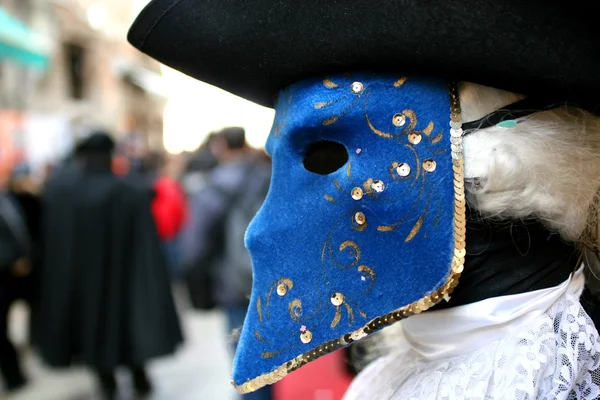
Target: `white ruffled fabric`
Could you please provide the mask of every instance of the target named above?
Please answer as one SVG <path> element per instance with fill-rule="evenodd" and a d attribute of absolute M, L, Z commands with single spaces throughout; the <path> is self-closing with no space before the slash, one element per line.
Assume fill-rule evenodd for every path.
<path fill-rule="evenodd" d="M 569 280 L 557 287 L 513 296 L 504 296 L 460 307 L 421 314 L 403 321 L 405 334 L 402 344 L 398 344 L 393 352 L 374 361 L 354 381 L 345 396 L 345 400 L 364 399 L 440 400 L 471 399 L 499 400 L 560 399 L 600 399 L 600 342 L 598 332 L 578 300 L 585 284 L 581 269 Z"/>

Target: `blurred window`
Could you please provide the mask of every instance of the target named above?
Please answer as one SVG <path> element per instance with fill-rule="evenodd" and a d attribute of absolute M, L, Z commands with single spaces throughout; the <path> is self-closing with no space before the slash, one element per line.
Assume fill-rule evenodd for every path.
<path fill-rule="evenodd" d="M 84 84 L 85 82 L 84 77 L 85 49 L 81 46 L 76 44 L 70 43 L 65 45 L 65 50 L 70 88 L 70 97 L 76 100 L 82 100 L 84 97 Z"/>

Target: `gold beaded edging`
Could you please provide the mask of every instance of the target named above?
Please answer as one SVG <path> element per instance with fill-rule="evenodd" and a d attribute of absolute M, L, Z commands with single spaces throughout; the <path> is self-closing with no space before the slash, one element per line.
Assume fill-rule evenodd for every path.
<path fill-rule="evenodd" d="M 282 365 L 273 371 L 252 379 L 241 385 L 236 385 L 232 382 L 237 391 L 241 394 L 251 393 L 265 386 L 276 383 L 295 370 L 316 359 L 348 345 L 396 322 L 427 310 L 444 299 L 448 300 L 457 284 L 464 267 L 466 224 L 466 200 L 464 190 L 464 164 L 462 148 L 461 112 L 457 86 L 454 82 L 450 84 L 451 126 L 450 133 L 454 178 L 455 208 L 454 228 L 455 248 L 450 271 L 448 278 L 441 288 L 413 303 L 380 317 L 376 317 L 363 327 L 334 340 L 325 343 L 305 353 Z"/>

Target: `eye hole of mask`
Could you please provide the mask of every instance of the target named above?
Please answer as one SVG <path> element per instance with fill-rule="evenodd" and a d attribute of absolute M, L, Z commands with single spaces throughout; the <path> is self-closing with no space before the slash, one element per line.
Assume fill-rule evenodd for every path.
<path fill-rule="evenodd" d="M 311 172 L 322 175 L 327 175 L 336 171 L 346 164 L 349 158 L 347 150 L 342 144 L 335 142 L 322 140 L 312 144 L 307 151 L 303 162 L 305 169 Z"/>

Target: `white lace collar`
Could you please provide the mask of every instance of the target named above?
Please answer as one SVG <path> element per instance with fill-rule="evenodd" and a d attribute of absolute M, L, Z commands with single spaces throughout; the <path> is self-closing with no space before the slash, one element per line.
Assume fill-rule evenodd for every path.
<path fill-rule="evenodd" d="M 451 357 L 469 352 L 502 338 L 545 313 L 567 290 L 578 297 L 583 289 L 584 283 L 583 268 L 579 268 L 571 277 L 560 285 L 553 287 L 520 294 L 491 298 L 467 305 L 415 315 L 402 322 L 403 332 L 408 343 L 416 353 L 429 360 Z"/>
<path fill-rule="evenodd" d="M 414 316 L 402 322 L 419 322 L 406 328 L 411 337 L 411 345 L 399 332 L 389 331 L 385 355 L 372 362 L 353 382 L 344 399 L 351 400 L 370 398 L 381 400 L 456 400 L 460 399 L 479 400 L 525 400 L 538 399 L 549 400 L 600 399 L 600 341 L 595 326 L 580 304 L 579 299 L 584 283 L 583 273 L 579 270 L 567 281 L 557 287 L 525 294 L 492 299 L 462 307 Z"/>

